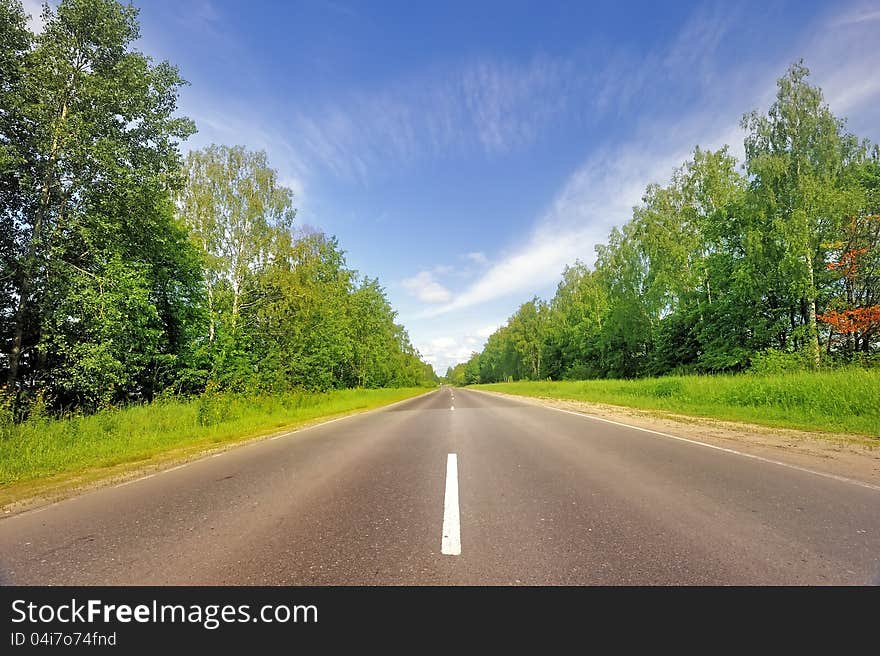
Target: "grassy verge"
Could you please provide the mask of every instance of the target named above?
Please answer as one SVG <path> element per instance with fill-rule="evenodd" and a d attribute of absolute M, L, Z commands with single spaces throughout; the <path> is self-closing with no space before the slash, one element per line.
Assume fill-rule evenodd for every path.
<path fill-rule="evenodd" d="M 602 403 L 651 410 L 813 431 L 856 434 L 880 437 L 880 370 L 852 369 L 760 375 L 675 376 L 638 380 L 543 381 L 488 384 L 473 387 L 519 395 Z"/>
<path fill-rule="evenodd" d="M 223 445 L 304 425 L 318 420 L 378 407 L 430 391 L 424 388 L 345 390 L 317 394 L 297 393 L 275 396 L 248 397 L 225 394 L 208 395 L 189 401 L 169 401 L 100 412 L 94 415 L 57 419 L 38 419 L 21 424 L 0 426 L 0 506 L 28 497 L 80 485 L 171 460 L 176 460 Z"/>

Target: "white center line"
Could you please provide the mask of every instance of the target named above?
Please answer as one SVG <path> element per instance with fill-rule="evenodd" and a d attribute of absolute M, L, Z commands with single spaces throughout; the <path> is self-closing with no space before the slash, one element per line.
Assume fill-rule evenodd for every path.
<path fill-rule="evenodd" d="M 461 555 L 458 479 L 457 454 L 448 454 L 444 506 L 444 515 L 441 553 L 445 555 Z"/>

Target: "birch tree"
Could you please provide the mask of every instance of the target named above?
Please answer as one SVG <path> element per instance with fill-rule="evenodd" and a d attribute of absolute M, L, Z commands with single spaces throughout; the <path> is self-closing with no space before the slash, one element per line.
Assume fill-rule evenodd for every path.
<path fill-rule="evenodd" d="M 209 316 L 209 339 L 214 342 L 218 323 L 222 321 L 233 340 L 238 335 L 241 312 L 251 301 L 255 287 L 255 274 L 269 261 L 273 236 L 278 231 L 290 231 L 295 216 L 292 191 L 279 183 L 277 172 L 269 166 L 265 152 L 252 152 L 241 146 L 212 145 L 204 149 L 188 153 L 185 164 L 186 184 L 178 197 L 178 211 L 204 256 L 204 274 Z M 217 298 L 228 291 L 228 299 Z"/>
<path fill-rule="evenodd" d="M 752 177 L 754 206 L 765 223 L 764 232 L 780 246 L 779 270 L 788 284 L 785 291 L 796 300 L 805 330 L 805 345 L 814 368 L 819 366 L 820 351 L 817 318 L 818 277 L 825 267 L 827 256 L 826 244 L 838 234 L 851 201 L 842 173 L 858 154 L 860 144 L 845 129 L 844 123 L 833 115 L 824 100 L 821 90 L 808 83 L 809 70 L 798 62 L 778 82 L 777 97 L 765 116 L 752 111 L 743 118 L 743 127 L 749 131 L 745 141 L 747 170 Z"/>

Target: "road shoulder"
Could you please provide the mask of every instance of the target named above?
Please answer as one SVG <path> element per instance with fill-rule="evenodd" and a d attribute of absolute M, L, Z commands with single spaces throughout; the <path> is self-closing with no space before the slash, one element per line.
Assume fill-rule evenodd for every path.
<path fill-rule="evenodd" d="M 99 488 L 116 486 L 152 476 L 163 471 L 229 451 L 272 439 L 305 431 L 338 420 L 381 411 L 435 393 L 440 388 L 431 388 L 420 394 L 375 407 L 361 408 L 293 423 L 276 430 L 255 431 L 211 447 L 203 445 L 186 446 L 162 452 L 144 460 L 127 462 L 114 466 L 91 469 L 80 472 L 68 473 L 0 488 L 0 520 L 25 512 L 32 511 Z"/>
<path fill-rule="evenodd" d="M 643 410 L 605 404 L 540 397 L 532 397 L 485 390 L 470 390 L 513 399 L 529 404 L 565 410 L 700 442 L 861 481 L 880 486 L 880 440 L 859 436 L 778 428 L 656 411 Z"/>

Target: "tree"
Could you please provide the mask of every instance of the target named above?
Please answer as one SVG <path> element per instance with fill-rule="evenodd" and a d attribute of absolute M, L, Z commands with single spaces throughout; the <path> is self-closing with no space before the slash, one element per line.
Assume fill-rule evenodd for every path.
<path fill-rule="evenodd" d="M 176 228 L 167 197 L 180 181 L 178 143 L 194 131 L 191 121 L 175 116 L 178 90 L 184 82 L 168 62 L 155 63 L 130 47 L 139 34 L 136 9 L 110 0 L 61 0 L 56 10 L 44 8 L 44 31 L 33 39 L 33 47 L 17 36 L 11 42 L 16 73 L 3 95 L 4 163 L 0 214 L 12 237 L 5 261 L 12 276 L 8 328 L 3 337 L 9 345 L 6 376 L 10 389 L 53 388 L 61 397 L 80 398 L 84 390 L 56 386 L 54 380 L 77 380 L 69 374 L 81 365 L 67 345 L 86 336 L 107 357 L 95 363 L 99 376 L 122 367 L 126 384 L 101 393 L 101 398 L 143 394 L 150 359 L 123 362 L 109 341 L 120 334 L 115 322 L 144 321 L 153 327 L 139 334 L 146 342 L 127 346 L 148 353 L 155 346 L 153 330 L 164 330 L 155 305 L 159 267 L 175 267 Z M 77 312 L 86 296 L 96 299 L 109 290 L 106 281 L 118 278 L 147 294 L 136 307 L 139 318 Z M 192 288 L 186 270 L 170 272 L 186 288 Z M 13 27 L 20 24 L 20 11 L 5 1 L 3 11 L 13 7 Z M 83 330 L 82 323 L 90 321 L 106 325 Z M 4 63 L 11 51 L 4 38 Z"/>
<path fill-rule="evenodd" d="M 211 359 L 212 377 L 228 389 L 281 391 L 293 388 L 323 390 L 354 386 L 371 387 L 418 384 L 433 380 L 433 371 L 422 362 L 402 327 L 394 323 L 395 314 L 377 280 L 363 279 L 346 265 L 344 254 L 335 238 L 313 231 L 293 231 L 294 210 L 292 192 L 280 183 L 264 152 L 251 152 L 242 147 L 213 146 L 188 154 L 185 166 L 187 182 L 177 198 L 178 213 L 189 229 L 191 240 L 200 252 L 208 319 L 205 340 Z"/>
<path fill-rule="evenodd" d="M 19 0 L 0 0 L 0 334 L 3 340 L 3 353 L 8 366 L 9 341 L 14 331 L 14 317 L 17 306 L 18 287 L 17 283 L 19 262 L 16 235 L 20 209 L 23 202 L 19 168 L 23 163 L 17 144 L 21 143 L 23 123 L 20 115 L 25 98 L 23 83 L 25 62 L 32 45 L 32 36 L 26 26 L 26 15 Z"/>
<path fill-rule="evenodd" d="M 318 233 L 306 234 L 296 240 L 289 234 L 279 233 L 273 243 L 270 264 L 258 274 L 254 296 L 258 301 L 246 309 L 248 319 L 243 329 L 247 351 L 240 356 L 248 365 L 243 374 L 245 380 L 253 377 L 252 368 L 257 366 L 263 380 L 270 376 L 276 389 L 295 387 L 314 390 L 348 387 L 352 349 L 348 305 L 355 273 L 346 268 L 344 257 L 335 240 Z"/>
<path fill-rule="evenodd" d="M 203 256 L 204 283 L 207 296 L 209 323 L 209 341 L 215 341 L 218 323 L 227 318 L 225 328 L 234 340 L 239 327 L 239 317 L 255 288 L 253 273 L 268 262 L 272 242 L 277 232 L 290 231 L 295 216 L 291 190 L 279 184 L 277 172 L 269 166 L 265 152 L 252 152 L 241 146 L 233 147 L 212 145 L 202 150 L 189 152 L 185 162 L 186 184 L 178 196 L 178 210 Z M 229 301 L 217 297 L 228 290 Z"/>
<path fill-rule="evenodd" d="M 627 223 L 622 230 L 614 228 L 611 233 L 608 244 L 596 246 L 597 256 L 596 269 L 602 279 L 610 306 L 598 338 L 598 351 L 602 370 L 606 376 L 629 378 L 643 374 L 652 348 L 652 332 L 656 314 L 649 305 L 650 298 L 646 295 L 646 272 L 639 250 L 634 223 Z"/>
<path fill-rule="evenodd" d="M 880 214 L 851 217 L 846 224 L 844 240 L 834 245 L 837 256 L 826 267 L 838 275 L 839 294 L 825 313 L 818 315 L 818 319 L 831 327 L 827 348 L 831 351 L 835 333 L 842 338 L 844 351 L 850 355 L 858 351 L 868 352 L 873 341 L 880 337 Z"/>
<path fill-rule="evenodd" d="M 766 117 L 753 112 L 744 117 L 742 126 L 748 130 L 746 141 L 746 166 L 752 180 L 753 207 L 764 223 L 764 231 L 778 253 L 778 266 L 786 287 L 775 291 L 791 296 L 796 302 L 805 330 L 805 344 L 814 367 L 818 367 L 820 354 L 817 319 L 818 279 L 826 259 L 825 244 L 837 234 L 844 216 L 853 209 L 854 195 L 842 175 L 846 167 L 859 156 L 859 145 L 855 138 L 845 131 L 844 123 L 832 115 L 819 89 L 808 83 L 809 70 L 798 62 L 778 82 L 777 96 Z"/>
<path fill-rule="evenodd" d="M 595 347 L 598 335 L 606 318 L 608 307 L 607 295 L 599 276 L 579 261 L 572 266 L 566 268 L 553 298 L 549 303 L 546 326 L 545 373 L 553 379 L 596 377 Z"/>
<path fill-rule="evenodd" d="M 510 338 L 523 366 L 520 376 L 533 380 L 540 379 L 542 370 L 542 360 L 546 311 L 544 302 L 535 298 L 521 306 L 508 323 Z"/>

